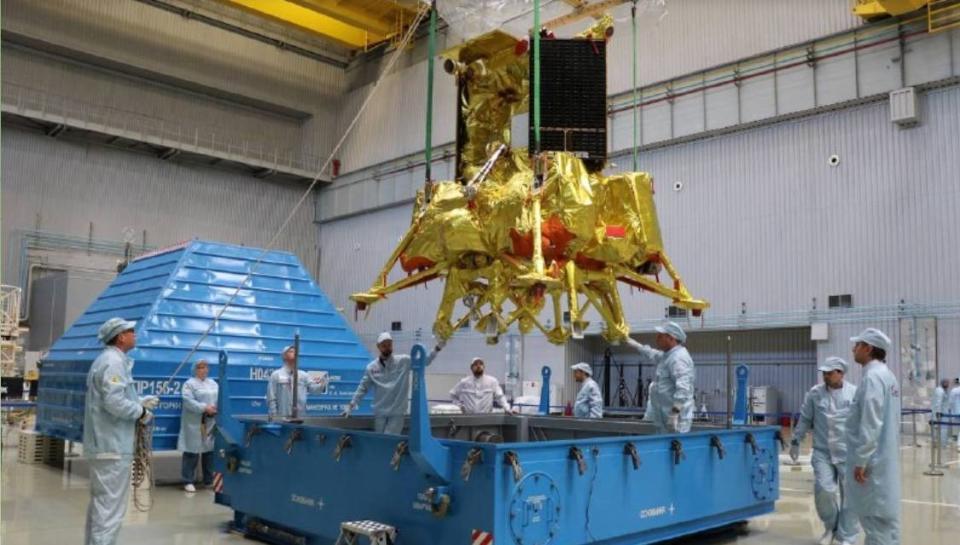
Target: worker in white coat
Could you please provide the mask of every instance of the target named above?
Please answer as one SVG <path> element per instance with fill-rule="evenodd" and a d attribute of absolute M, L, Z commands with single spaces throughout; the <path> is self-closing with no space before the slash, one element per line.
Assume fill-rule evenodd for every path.
<path fill-rule="evenodd" d="M 514 413 L 498 381 L 495 377 L 485 374 L 485 364 L 482 358 L 476 357 L 470 362 L 471 375 L 462 378 L 450 392 L 450 397 L 453 403 L 458 406 L 463 414 L 487 414 L 493 411 L 494 406 L 504 409 L 508 413 Z"/>
<path fill-rule="evenodd" d="M 206 360 L 195 361 L 192 367 L 192 377 L 183 383 L 182 390 L 182 407 L 180 431 L 178 441 L 178 450 L 182 451 L 181 473 L 185 491 L 191 493 L 196 491 L 195 483 L 198 461 L 200 462 L 203 486 L 210 486 L 213 481 L 212 467 L 214 442 L 213 430 L 214 420 L 217 414 L 218 384 L 209 377 L 209 366 Z"/>
<path fill-rule="evenodd" d="M 948 435 L 953 437 L 957 442 L 957 450 L 960 451 L 960 416 L 955 416 L 960 414 L 960 377 L 955 382 L 954 386 L 950 391 L 948 395 L 947 407 L 950 414 L 955 415 L 947 419 L 954 425 L 948 428 Z"/>
<path fill-rule="evenodd" d="M 890 338 L 878 329 L 868 328 L 859 335 L 851 338 L 855 361 L 862 366 L 863 372 L 847 422 L 847 469 L 850 506 L 857 515 L 865 534 L 865 545 L 900 545 L 901 480 L 900 469 L 900 417 L 901 405 L 899 385 L 894 375 L 885 363 L 885 358 L 892 346 Z"/>
<path fill-rule="evenodd" d="M 269 379 L 267 394 L 268 414 L 269 418 L 289 418 L 293 416 L 293 368 L 298 355 L 294 346 L 287 346 L 282 353 L 284 365 L 272 373 Z M 297 416 L 301 418 L 306 416 L 308 393 L 320 394 L 325 393 L 328 385 L 328 375 L 318 375 L 312 378 L 309 374 L 301 369 L 298 369 L 297 378 L 297 389 L 298 393 L 297 408 Z"/>
<path fill-rule="evenodd" d="M 397 435 L 402 433 L 405 417 L 409 411 L 411 376 L 411 357 L 407 354 L 393 354 L 393 337 L 387 332 L 383 332 L 377 338 L 378 357 L 368 364 L 356 392 L 341 416 L 348 417 L 358 406 L 363 397 L 371 388 L 375 392 L 372 405 L 374 414 L 374 430 L 378 433 L 384 433 Z M 427 357 L 426 366 L 431 363 L 445 344 L 441 341 Z"/>
<path fill-rule="evenodd" d="M 687 336 L 683 329 L 674 322 L 666 322 L 655 329 L 657 334 L 655 339 L 656 349 L 627 337 L 626 342 L 632 347 L 648 362 L 656 365 L 655 378 L 648 399 L 648 406 L 644 419 L 652 421 L 660 433 L 671 432 L 687 433 L 691 429 L 695 407 L 694 390 L 695 374 L 694 363 L 685 346 Z"/>
<path fill-rule="evenodd" d="M 581 385 L 576 397 L 573 410 L 575 418 L 602 418 L 603 414 L 603 399 L 599 386 L 592 377 L 592 369 L 589 364 L 582 362 L 571 367 L 574 373 L 575 381 Z"/>
<path fill-rule="evenodd" d="M 801 443 L 808 432 L 813 431 L 813 448 L 810 461 L 815 475 L 814 498 L 818 515 L 826 528 L 820 540 L 821 545 L 851 545 L 855 542 L 859 529 L 857 517 L 850 509 L 846 496 L 849 485 L 846 479 L 845 464 L 847 452 L 845 433 L 845 426 L 857 388 L 844 379 L 848 369 L 848 363 L 839 357 L 829 357 L 818 367 L 824 382 L 813 387 L 805 396 L 798 421 L 791 440 L 790 455 L 795 463 L 798 458 Z"/>
<path fill-rule="evenodd" d="M 106 347 L 91 365 L 86 380 L 83 438 L 84 454 L 89 464 L 91 497 L 86 516 L 85 545 L 113 545 L 117 543 L 119 531 L 126 512 L 131 485 L 131 468 L 133 457 L 137 421 L 148 423 L 159 400 L 156 396 L 141 397 L 137 394 L 132 375 L 133 360 L 126 354 L 136 346 L 135 323 L 121 318 L 110 318 L 99 328 L 98 338 Z"/>
<path fill-rule="evenodd" d="M 945 378 L 941 382 L 935 390 L 931 406 L 931 420 L 941 422 L 945 420 L 941 415 L 946 413 L 950 413 L 949 395 L 950 391 L 950 380 Z M 931 426 L 931 433 L 938 429 L 937 439 L 941 446 L 946 446 L 949 435 L 949 427 L 940 425 L 939 428 L 935 426 Z"/>

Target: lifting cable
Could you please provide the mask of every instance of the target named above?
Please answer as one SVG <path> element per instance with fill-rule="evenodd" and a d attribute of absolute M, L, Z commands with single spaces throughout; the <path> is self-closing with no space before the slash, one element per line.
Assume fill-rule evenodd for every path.
<path fill-rule="evenodd" d="M 432 0 L 430 10 L 428 46 L 427 87 L 426 99 L 425 160 L 424 200 L 429 203 L 432 196 L 432 174 L 431 170 L 432 160 L 432 141 L 434 78 L 436 47 L 437 17 L 436 0 Z"/>
<path fill-rule="evenodd" d="M 164 382 L 161 391 L 165 391 L 183 367 L 196 353 L 203 342 L 216 327 L 224 313 L 230 307 L 260 266 L 267 254 L 275 245 L 302 206 L 320 181 L 322 175 L 332 162 L 357 124 L 386 77 L 392 70 L 401 56 L 406 50 L 427 13 L 431 12 L 431 32 L 436 33 L 436 15 L 429 5 L 424 5 L 419 11 L 373 86 L 339 140 L 318 170 L 307 189 L 293 207 L 286 218 L 260 253 L 245 276 L 214 317 L 211 323 L 188 353 Z M 154 485 L 151 460 L 152 456 L 152 424 L 145 424 L 138 421 L 133 465 L 134 469 L 133 481 L 135 506 L 140 510 L 149 510 L 153 500 L 149 497 Z M 138 490 L 148 480 L 150 484 L 143 498 L 138 497 Z M 434 61 L 431 55 L 430 64 Z"/>
<path fill-rule="evenodd" d="M 637 30 L 637 0 L 633 0 L 631 9 L 632 41 L 632 84 L 633 104 L 638 104 L 638 57 Z M 638 112 L 639 108 L 632 108 L 633 113 L 632 122 L 632 172 L 638 172 Z"/>

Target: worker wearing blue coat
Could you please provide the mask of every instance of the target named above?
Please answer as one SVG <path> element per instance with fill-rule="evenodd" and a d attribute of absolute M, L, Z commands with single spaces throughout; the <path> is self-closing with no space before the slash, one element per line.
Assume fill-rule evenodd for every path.
<path fill-rule="evenodd" d="M 374 420 L 374 429 L 377 433 L 402 434 L 405 417 L 409 410 L 412 360 L 409 354 L 393 354 L 393 339 L 389 332 L 383 332 L 378 336 L 377 345 L 380 355 L 368 364 L 360 383 L 347 408 L 343 411 L 342 416 L 347 417 L 357 408 L 364 395 L 372 388 L 374 392 L 373 406 Z M 442 340 L 427 357 L 426 366 L 432 362 L 445 344 Z"/>
<path fill-rule="evenodd" d="M 863 367 L 863 373 L 847 423 L 847 465 L 850 506 L 858 516 L 866 537 L 864 545 L 898 545 L 900 541 L 900 500 L 901 496 L 900 457 L 900 415 L 901 407 L 899 386 L 895 377 L 885 363 L 885 358 L 892 345 L 888 336 L 878 329 L 868 328 L 859 335 L 851 338 L 855 361 Z"/>
<path fill-rule="evenodd" d="M 687 336 L 683 329 L 674 322 L 666 322 L 661 326 L 655 327 L 657 350 L 627 337 L 626 343 L 634 348 L 645 360 L 656 365 L 655 378 L 648 397 L 648 407 L 644 419 L 652 421 L 660 433 L 672 432 L 687 433 L 691 429 L 695 404 L 694 395 L 695 370 L 693 361 L 685 346 Z"/>
<path fill-rule="evenodd" d="M 91 365 L 86 381 L 83 438 L 84 455 L 89 462 L 91 499 L 87 512 L 85 530 L 85 545 L 115 545 L 126 510 L 131 486 L 131 467 L 134 454 L 136 422 L 148 423 L 152 418 L 152 410 L 160 403 L 156 396 L 139 397 L 131 374 L 134 361 L 126 354 L 136 346 L 135 323 L 119 318 L 110 318 L 99 328 L 98 338 L 106 347 Z"/>
<path fill-rule="evenodd" d="M 580 418 L 602 418 L 603 414 L 603 400 L 599 386 L 592 377 L 592 369 L 589 364 L 582 362 L 570 367 L 574 372 L 575 381 L 581 384 L 575 400 L 573 412 L 575 417 Z"/>
<path fill-rule="evenodd" d="M 207 361 L 202 359 L 195 362 L 192 367 L 193 377 L 184 382 L 182 389 L 182 409 L 180 430 L 177 449 L 183 451 L 181 468 L 185 491 L 191 493 L 196 491 L 195 482 L 198 460 L 202 469 L 202 484 L 209 487 L 213 481 L 212 467 L 214 442 L 213 430 L 214 422 L 217 413 L 218 385 L 213 379 L 208 378 L 209 368 Z"/>
<path fill-rule="evenodd" d="M 791 441 L 790 455 L 795 463 L 799 457 L 800 444 L 808 432 L 813 431 L 813 448 L 810 461 L 815 475 L 814 498 L 818 515 L 826 528 L 820 540 L 821 545 L 851 545 L 855 542 L 859 528 L 856 514 L 851 511 L 847 497 L 849 483 L 846 479 L 845 463 L 847 455 L 845 428 L 857 387 L 845 380 L 845 376 L 848 371 L 848 363 L 839 357 L 829 357 L 818 368 L 823 377 L 823 382 L 813 387 L 805 396 L 796 428 Z"/>
<path fill-rule="evenodd" d="M 287 346 L 282 353 L 284 365 L 272 373 L 269 379 L 267 393 L 268 416 L 272 418 L 290 418 L 293 414 L 293 368 L 298 355 L 294 346 Z M 305 370 L 297 369 L 297 389 L 298 393 L 297 408 L 297 416 L 301 418 L 307 415 L 307 399 L 308 393 L 325 393 L 328 385 L 328 379 L 326 375 L 318 375 L 312 378 Z"/>

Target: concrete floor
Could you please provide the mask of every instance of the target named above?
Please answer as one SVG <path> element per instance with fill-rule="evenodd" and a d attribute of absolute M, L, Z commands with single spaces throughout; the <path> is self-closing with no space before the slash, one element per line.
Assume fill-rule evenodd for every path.
<path fill-rule="evenodd" d="M 81 459 L 70 462 L 72 472 L 58 470 L 45 466 L 19 464 L 15 448 L 4 448 L 2 455 L 2 507 L 0 541 L 5 545 L 65 545 L 81 542 L 89 491 L 85 466 Z M 949 464 L 944 477 L 923 476 L 931 455 L 928 448 L 904 447 L 903 450 L 903 545 L 960 545 L 960 462 L 955 447 L 945 453 L 944 461 Z M 155 505 L 148 514 L 129 509 L 120 538 L 122 544 L 155 545 L 191 545 L 252 542 L 224 532 L 225 523 L 231 519 L 231 511 L 212 503 L 212 492 L 204 491 L 190 495 L 173 486 L 161 486 L 155 493 Z M 793 467 L 783 464 L 781 475 L 781 497 L 775 513 L 750 521 L 744 532 L 686 539 L 682 543 L 779 545 L 812 544 L 822 531 L 812 503 L 812 474 L 808 465 Z M 168 474 L 175 470 L 176 457 L 164 456 L 157 463 Z"/>

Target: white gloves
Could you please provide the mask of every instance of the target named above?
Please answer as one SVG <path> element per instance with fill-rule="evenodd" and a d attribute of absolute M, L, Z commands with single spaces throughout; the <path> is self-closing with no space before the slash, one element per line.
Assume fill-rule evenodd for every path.
<path fill-rule="evenodd" d="M 353 410 L 354 410 L 354 406 L 350 403 L 341 414 L 340 416 L 343 417 L 350 417 Z"/>
<path fill-rule="evenodd" d="M 791 459 L 794 463 L 797 463 L 799 456 L 800 450 L 799 441 L 796 439 L 792 439 L 790 445 L 789 455 Z"/>
<path fill-rule="evenodd" d="M 153 414 L 149 409 L 144 408 L 143 412 L 140 418 L 139 417 L 139 422 L 145 425 L 150 423 L 153 419 Z"/>
<path fill-rule="evenodd" d="M 672 432 L 679 432 L 679 413 L 671 412 L 668 418 L 668 429 Z"/>
<path fill-rule="evenodd" d="M 159 404 L 160 399 L 156 396 L 144 396 L 140 401 L 141 406 L 148 410 L 154 410 Z"/>

